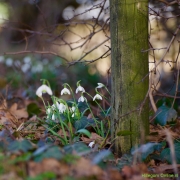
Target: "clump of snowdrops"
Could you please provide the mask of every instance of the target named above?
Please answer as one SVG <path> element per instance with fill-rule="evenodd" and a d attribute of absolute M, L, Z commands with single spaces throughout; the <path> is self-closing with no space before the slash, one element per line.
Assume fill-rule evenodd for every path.
<path fill-rule="evenodd" d="M 37 89 L 36 94 L 38 96 L 42 99 L 45 107 L 46 113 L 45 121 L 44 121 L 46 129 L 51 133 L 59 138 L 62 144 L 65 145 L 79 140 L 79 137 L 83 134 L 90 138 L 91 134 L 88 129 L 91 127 L 100 136 L 105 139 L 108 137 L 110 128 L 110 123 L 109 119 L 110 107 L 103 109 L 101 104 L 103 100 L 108 100 L 103 94 L 98 91 L 104 89 L 110 95 L 109 91 L 105 85 L 99 82 L 98 85 L 95 89 L 96 94 L 93 96 L 86 92 L 84 88 L 78 80 L 77 85 L 75 92 L 74 92 L 71 87 L 68 83 L 63 84 L 64 88 L 60 91 L 61 97 L 54 96 L 49 83 L 47 80 L 42 80 L 42 85 Z M 93 114 L 92 108 L 87 99 L 91 99 L 96 103 L 94 103 L 96 107 L 99 111 L 101 115 L 101 119 Z M 49 102 L 45 102 L 43 98 L 43 93 L 46 93 L 50 95 L 53 103 L 49 105 Z M 69 95 L 69 100 L 64 100 L 62 95 Z M 76 99 L 77 95 L 79 97 Z"/>

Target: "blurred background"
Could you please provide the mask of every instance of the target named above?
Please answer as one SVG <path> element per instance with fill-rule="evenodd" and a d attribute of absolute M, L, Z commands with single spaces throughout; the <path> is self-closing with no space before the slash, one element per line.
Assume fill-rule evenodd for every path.
<path fill-rule="evenodd" d="M 90 90 L 96 86 L 99 81 L 108 85 L 109 76 L 108 71 L 110 67 L 110 61 L 109 18 L 109 5 L 108 1 L 76 0 L 45 0 L 0 0 L 0 90 L 9 97 L 20 96 L 35 98 L 35 91 L 40 84 L 41 84 L 40 79 L 48 79 L 53 90 L 58 95 L 63 87 L 62 86 L 63 83 L 69 83 L 72 87 L 76 88 L 76 82 L 80 79 L 82 84 L 86 89 Z M 95 61 L 95 63 L 91 63 L 91 61 Z"/>
<path fill-rule="evenodd" d="M 99 81 L 110 87 L 110 59 L 109 4 L 109 0 L 16 0 L 0 0 L 0 87 L 2 95 L 8 98 L 16 96 L 35 98 L 35 91 L 41 83 L 40 79 L 48 79 L 52 88 L 56 95 L 59 95 L 63 83 L 69 83 L 75 90 L 77 81 L 81 80 L 82 85 L 89 91 L 93 90 Z M 163 55 L 177 28 L 180 23 L 180 6 L 178 3 L 167 4 L 173 1 L 162 1 L 150 0 L 149 5 L 149 42 L 150 46 L 149 53 L 149 64 L 150 70 L 160 60 Z M 157 72 L 153 74 L 153 80 L 157 90 L 164 92 L 174 83 L 174 70 L 177 70 L 175 64 L 179 59 L 179 38 L 180 34 L 178 33 L 163 61 L 157 68 Z"/>

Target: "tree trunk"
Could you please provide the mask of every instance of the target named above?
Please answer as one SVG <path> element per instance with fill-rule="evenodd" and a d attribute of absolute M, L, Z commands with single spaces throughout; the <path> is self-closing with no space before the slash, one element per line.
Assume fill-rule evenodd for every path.
<path fill-rule="evenodd" d="M 132 146 L 140 144 L 145 136 L 149 131 L 149 119 L 148 100 L 146 100 L 141 113 L 137 109 L 141 107 L 142 103 L 145 98 L 148 91 L 148 84 L 149 80 L 148 77 L 144 78 L 148 73 L 148 53 L 142 53 L 141 50 L 144 49 L 148 49 L 148 1 L 146 0 L 142 1 L 138 0 L 110 0 L 110 14 L 111 22 L 110 20 L 111 32 L 111 53 L 112 59 L 111 63 L 112 83 L 112 97 L 111 101 L 112 109 L 111 126 L 112 138 L 114 139 L 119 131 L 126 131 L 128 135 L 132 131 L 132 135 L 121 136 L 115 139 L 115 152 L 118 154 L 128 153 Z"/>

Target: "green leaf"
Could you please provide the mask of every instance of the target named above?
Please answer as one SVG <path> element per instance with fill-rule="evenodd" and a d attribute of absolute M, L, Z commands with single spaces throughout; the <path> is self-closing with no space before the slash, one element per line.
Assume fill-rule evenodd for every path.
<path fill-rule="evenodd" d="M 53 172 L 43 172 L 43 173 L 36 175 L 38 176 L 32 177 L 28 177 L 27 180 L 50 180 L 51 178 L 51 180 L 56 178 L 56 174 Z"/>
<path fill-rule="evenodd" d="M 30 152 L 29 152 L 22 154 L 22 155 L 17 157 L 13 160 L 12 161 L 13 164 L 17 164 L 16 163 L 29 161 L 32 155 Z"/>
<path fill-rule="evenodd" d="M 108 109 L 100 112 L 101 116 L 104 117 L 110 116 L 111 110 L 111 105 Z M 105 113 L 105 114 L 104 115 L 104 113 Z"/>
<path fill-rule="evenodd" d="M 0 132 L 0 150 L 3 149 L 1 150 L 6 150 L 9 144 L 11 144 L 14 140 L 12 134 L 7 130 L 3 130 L 1 131 Z"/>
<path fill-rule="evenodd" d="M 64 139 L 57 133 L 50 128 L 46 126 L 43 125 L 43 127 L 44 127 L 50 131 L 53 135 L 58 137 L 61 141 L 64 146 L 66 143 L 65 139 Z"/>
<path fill-rule="evenodd" d="M 62 159 L 62 161 L 64 161 L 66 163 L 71 164 L 76 163 L 77 160 L 80 159 L 80 156 L 72 154 L 65 154 Z"/>
<path fill-rule="evenodd" d="M 126 136 L 134 134 L 132 131 L 125 130 L 117 132 L 117 136 Z"/>
<path fill-rule="evenodd" d="M 76 120 L 74 124 L 75 129 L 77 130 L 84 129 L 91 126 L 95 125 L 95 121 L 93 119 L 89 119 L 85 116 L 84 116 L 79 119 L 81 120 Z"/>
<path fill-rule="evenodd" d="M 155 119 L 155 124 L 160 124 L 162 126 L 166 125 L 168 123 L 175 121 L 177 117 L 177 112 L 172 108 L 170 108 L 164 105 L 162 105 L 162 106 L 158 108 L 157 112 L 155 114 L 156 118 Z"/>
<path fill-rule="evenodd" d="M 163 149 L 160 155 L 161 159 L 166 160 L 169 164 L 173 164 L 172 163 L 171 151 L 170 148 L 167 148 Z M 179 164 L 180 164 L 180 143 L 175 143 L 174 145 L 175 153 L 176 163 Z"/>
<path fill-rule="evenodd" d="M 113 157 L 113 153 L 112 155 L 111 151 L 107 150 L 103 150 L 99 152 L 92 160 L 92 164 L 98 164 L 103 162 L 108 159 L 112 159 Z"/>
<path fill-rule="evenodd" d="M 55 146 L 51 147 L 47 149 L 41 153 L 38 152 L 37 154 L 37 152 L 33 154 L 34 158 L 34 161 L 39 162 L 43 160 L 45 158 L 53 158 L 59 160 L 63 158 L 63 156 L 64 156 L 59 147 Z"/>
<path fill-rule="evenodd" d="M 123 155 L 120 159 L 119 161 L 118 159 L 117 166 L 120 171 L 124 166 L 128 166 L 132 165 L 133 161 L 133 156 L 129 154 L 123 154 Z"/>
<path fill-rule="evenodd" d="M 78 108 L 81 113 L 87 109 L 88 107 L 86 103 L 87 102 L 79 102 L 78 104 Z"/>
<path fill-rule="evenodd" d="M 78 133 L 83 134 L 90 138 L 91 137 L 91 133 L 87 130 L 85 129 L 81 129 L 76 132 Z"/>
<path fill-rule="evenodd" d="M 37 156 L 45 152 L 50 146 L 51 145 L 46 145 L 42 146 L 37 149 L 36 150 L 33 154 L 33 156 Z"/>
<path fill-rule="evenodd" d="M 9 143 L 8 149 L 9 151 L 14 152 L 21 151 L 26 152 L 31 149 L 33 149 L 33 148 L 32 144 L 27 140 L 25 139 L 21 141 L 16 140 L 14 141 L 10 144 Z"/>
<path fill-rule="evenodd" d="M 74 152 L 80 155 L 82 154 L 86 154 L 90 152 L 91 150 L 85 143 L 81 142 L 78 142 L 71 145 L 68 145 L 64 147 L 64 151 L 67 153 L 72 154 Z"/>
<path fill-rule="evenodd" d="M 145 144 L 144 144 L 138 147 L 139 148 L 134 148 L 134 146 L 131 150 L 131 154 L 133 155 L 137 153 L 141 155 L 142 160 L 145 161 L 147 157 L 151 154 L 156 150 L 160 150 L 162 146 L 160 143 L 147 143 Z"/>

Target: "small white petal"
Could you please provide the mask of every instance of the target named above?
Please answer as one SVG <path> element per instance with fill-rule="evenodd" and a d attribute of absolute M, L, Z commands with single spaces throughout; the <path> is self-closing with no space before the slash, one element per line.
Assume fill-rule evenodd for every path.
<path fill-rule="evenodd" d="M 93 145 L 96 143 L 93 141 L 91 142 L 90 142 L 88 146 L 91 148 L 93 148 Z"/>
<path fill-rule="evenodd" d="M 94 102 L 97 98 L 97 100 L 102 100 L 102 97 L 98 94 L 96 94 L 93 99 Z"/>
<path fill-rule="evenodd" d="M 76 94 L 79 92 L 85 92 L 85 89 L 81 86 L 79 85 L 76 90 Z"/>
<path fill-rule="evenodd" d="M 85 97 L 81 96 L 78 100 L 78 102 L 82 102 L 87 101 Z"/>
<path fill-rule="evenodd" d="M 52 95 L 52 92 L 51 88 L 46 85 L 42 85 L 37 89 L 36 94 L 37 96 L 42 97 L 42 93 L 49 93 L 47 94 Z"/>
<path fill-rule="evenodd" d="M 101 83 L 96 83 L 99 85 L 95 88 L 101 88 L 105 86 L 105 85 Z"/>
<path fill-rule="evenodd" d="M 51 110 L 49 107 L 46 112 L 48 113 L 46 114 L 50 114 Z"/>
<path fill-rule="evenodd" d="M 52 120 L 55 120 L 55 115 L 53 113 L 52 118 Z"/>
<path fill-rule="evenodd" d="M 58 109 L 60 113 L 64 113 L 66 110 L 66 106 L 62 103 L 61 103 L 58 105 Z"/>
<path fill-rule="evenodd" d="M 69 89 L 66 88 L 62 89 L 61 94 L 61 95 L 65 94 L 69 94 L 70 96 L 70 92 Z"/>
<path fill-rule="evenodd" d="M 76 108 L 75 106 L 72 106 L 71 111 L 74 112 L 75 112 Z"/>
<path fill-rule="evenodd" d="M 76 115 L 73 113 L 72 116 L 73 117 Z"/>

